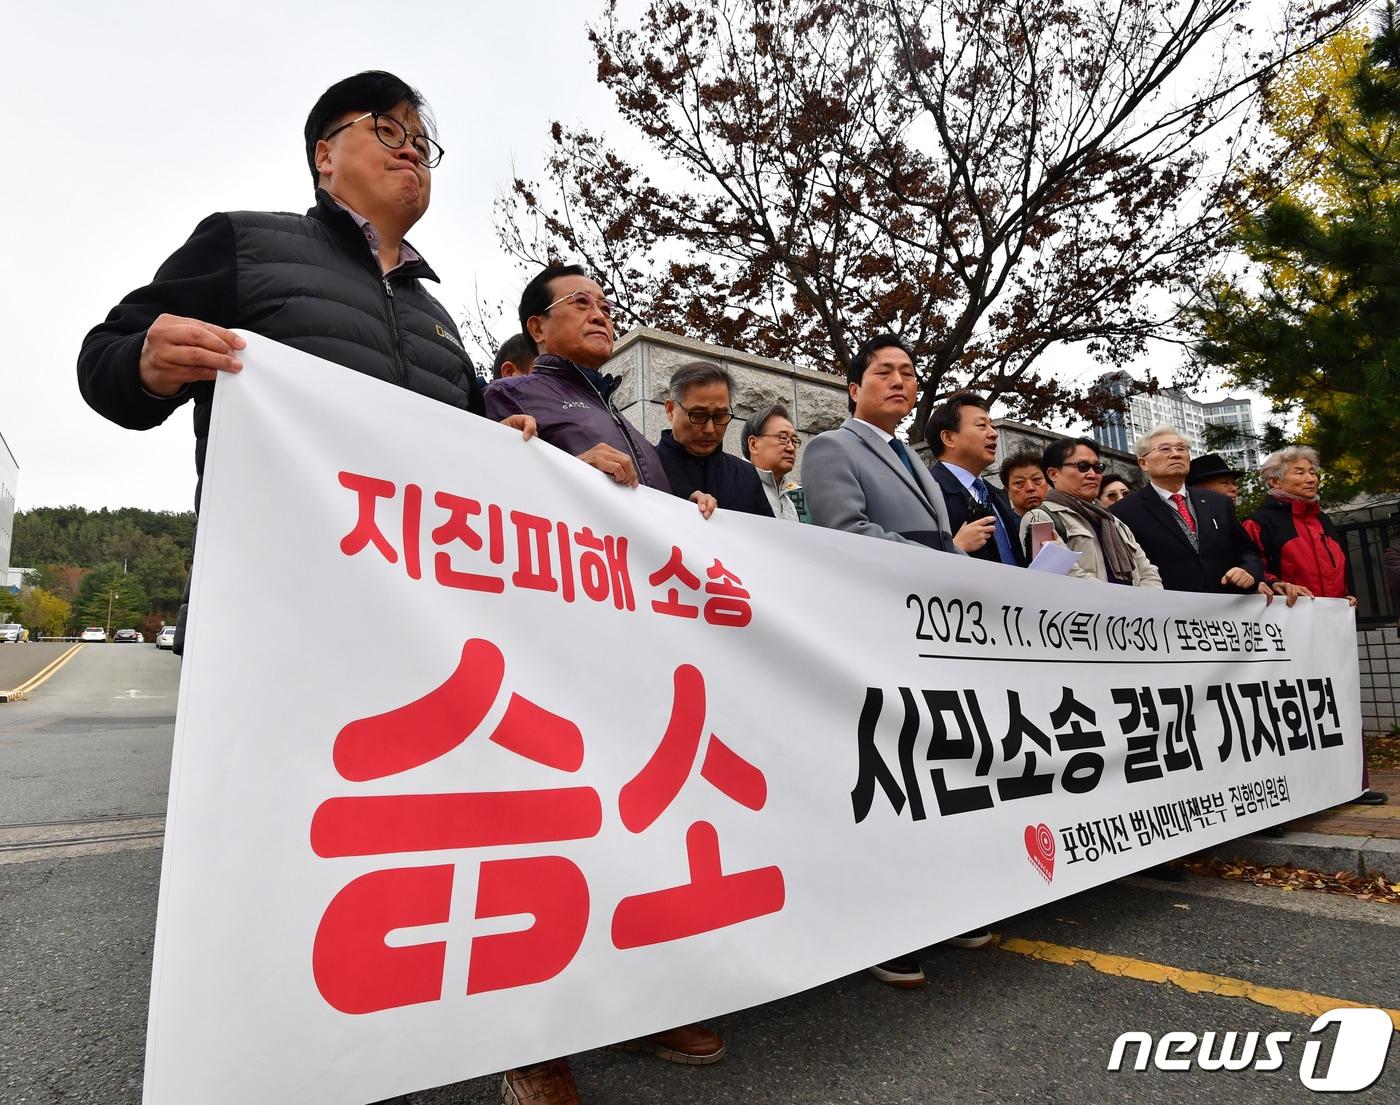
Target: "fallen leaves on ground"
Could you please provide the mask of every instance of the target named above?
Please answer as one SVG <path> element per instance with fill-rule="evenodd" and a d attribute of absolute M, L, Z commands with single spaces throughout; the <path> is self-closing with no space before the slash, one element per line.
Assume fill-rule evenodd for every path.
<path fill-rule="evenodd" d="M 1383 771 L 1400 770 L 1400 735 L 1380 734 L 1368 734 L 1365 739 L 1366 756 L 1369 768 L 1373 771 Z"/>
<path fill-rule="evenodd" d="M 1353 897 L 1358 900 L 1383 902 L 1400 905 L 1400 883 L 1392 883 L 1382 874 L 1365 876 L 1352 872 L 1340 871 L 1333 874 L 1285 865 L 1258 865 L 1241 860 L 1225 860 L 1212 858 L 1197 862 L 1190 862 L 1184 865 L 1197 874 L 1247 882 L 1260 886 L 1273 886 L 1285 891 L 1310 890 Z"/>

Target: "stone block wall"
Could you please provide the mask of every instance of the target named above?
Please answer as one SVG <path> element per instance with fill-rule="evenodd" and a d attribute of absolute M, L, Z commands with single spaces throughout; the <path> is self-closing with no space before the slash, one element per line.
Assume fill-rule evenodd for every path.
<path fill-rule="evenodd" d="M 1384 733 L 1400 724 L 1400 631 L 1393 625 L 1364 629 L 1358 632 L 1361 707 L 1363 730 L 1369 733 Z"/>
<path fill-rule="evenodd" d="M 735 380 L 734 417 L 726 432 L 724 450 L 742 458 L 742 423 L 755 411 L 774 403 L 784 403 L 804 440 L 840 425 L 848 415 L 847 393 L 843 377 L 796 368 L 785 363 L 648 328 L 636 328 L 623 336 L 603 371 L 623 379 L 613 399 L 620 411 L 654 443 L 668 426 L 664 411 L 670 376 L 679 366 L 697 359 L 722 364 Z M 800 449 L 793 477 L 800 479 L 802 456 Z"/>

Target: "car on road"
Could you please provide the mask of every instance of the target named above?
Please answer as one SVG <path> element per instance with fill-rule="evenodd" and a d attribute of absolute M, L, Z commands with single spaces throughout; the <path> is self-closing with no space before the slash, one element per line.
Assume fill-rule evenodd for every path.
<path fill-rule="evenodd" d="M 117 630 L 113 637 L 113 643 L 139 643 L 140 636 L 135 629 L 125 628 Z"/>
<path fill-rule="evenodd" d="M 0 643 L 18 643 L 27 641 L 29 636 L 28 631 L 21 625 L 14 623 L 0 624 Z"/>
<path fill-rule="evenodd" d="M 107 639 L 105 630 L 101 627 L 88 627 L 83 630 L 79 639 L 83 642 L 95 642 L 106 643 Z"/>
<path fill-rule="evenodd" d="M 169 625 L 162 628 L 156 638 L 155 642 L 157 649 L 173 649 L 175 637 L 176 626 Z"/>

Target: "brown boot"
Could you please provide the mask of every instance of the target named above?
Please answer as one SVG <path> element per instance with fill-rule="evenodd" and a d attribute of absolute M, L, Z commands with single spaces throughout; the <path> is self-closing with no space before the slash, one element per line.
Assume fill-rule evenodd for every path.
<path fill-rule="evenodd" d="M 671 1062 L 690 1065 L 705 1065 L 717 1062 L 723 1058 L 726 1050 L 723 1042 L 717 1034 L 702 1025 L 694 1024 L 612 1045 L 615 1050 L 648 1053 Z"/>
<path fill-rule="evenodd" d="M 582 1105 L 567 1057 L 530 1067 L 505 1071 L 501 1089 L 504 1105 Z"/>

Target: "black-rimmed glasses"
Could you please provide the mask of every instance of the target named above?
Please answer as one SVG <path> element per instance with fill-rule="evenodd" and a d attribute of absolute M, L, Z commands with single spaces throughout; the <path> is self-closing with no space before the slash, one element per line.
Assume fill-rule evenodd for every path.
<path fill-rule="evenodd" d="M 1066 463 L 1063 467 L 1076 469 L 1082 474 L 1091 471 L 1101 474 L 1106 470 L 1106 464 L 1102 462 L 1092 462 L 1085 460 L 1080 460 Z"/>
<path fill-rule="evenodd" d="M 686 414 L 691 425 L 702 426 L 708 422 L 712 421 L 717 429 L 723 429 L 733 418 L 733 413 L 729 411 L 714 412 L 688 409 L 677 401 L 676 405 Z"/>
<path fill-rule="evenodd" d="M 798 435 L 785 432 L 779 432 L 777 433 L 752 435 L 761 438 L 771 438 L 775 439 L 785 446 L 790 445 L 795 448 L 800 448 L 802 440 Z"/>
<path fill-rule="evenodd" d="M 426 168 L 434 168 L 440 163 L 445 151 L 436 141 L 421 133 L 410 136 L 404 124 L 392 115 L 385 113 L 367 112 L 335 128 L 323 136 L 322 140 L 327 141 L 342 131 L 366 119 L 372 119 L 376 136 L 383 145 L 391 149 L 401 149 L 406 143 L 411 145 Z"/>

